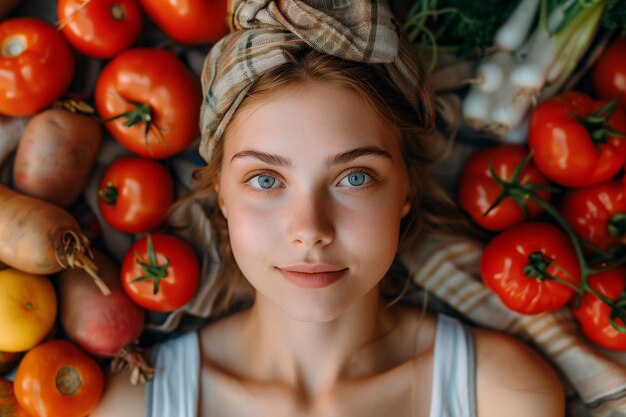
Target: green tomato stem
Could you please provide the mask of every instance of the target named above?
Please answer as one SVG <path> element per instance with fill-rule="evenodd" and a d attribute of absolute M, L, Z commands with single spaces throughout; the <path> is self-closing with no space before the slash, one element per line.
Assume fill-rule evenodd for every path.
<path fill-rule="evenodd" d="M 134 279 L 129 282 L 134 283 L 146 280 L 151 280 L 153 284 L 153 295 L 158 293 L 160 281 L 168 277 L 167 270 L 171 264 L 168 259 L 165 264 L 159 265 L 150 234 L 147 237 L 147 250 L 148 260 L 144 261 L 137 252 L 135 255 L 136 262 L 146 274 Z"/>
<path fill-rule="evenodd" d="M 154 119 L 153 110 L 149 105 L 143 103 L 124 101 L 134 107 L 130 110 L 107 119 L 102 120 L 103 124 L 120 119 L 124 119 L 124 126 L 128 127 L 132 127 L 141 123 L 145 123 L 144 134 L 144 140 L 147 149 L 152 153 L 152 149 L 149 142 L 148 137 L 149 133 L 152 131 L 159 141 L 167 146 L 167 142 L 163 135 L 161 127 L 159 127 Z"/>
<path fill-rule="evenodd" d="M 98 191 L 99 196 L 106 205 L 113 206 L 117 203 L 118 193 L 118 189 L 112 182 L 108 182 L 105 187 L 105 188 Z"/>
<path fill-rule="evenodd" d="M 553 281 L 570 288 L 579 294 L 582 289 L 574 284 L 570 282 L 557 277 L 547 272 L 547 268 L 552 265 L 564 273 L 571 276 L 568 271 L 567 271 L 551 258 L 546 257 L 542 252 L 538 251 L 530 254 L 528 257 L 529 262 L 524 269 L 524 274 L 530 278 L 535 278 L 540 282 L 547 280 Z"/>

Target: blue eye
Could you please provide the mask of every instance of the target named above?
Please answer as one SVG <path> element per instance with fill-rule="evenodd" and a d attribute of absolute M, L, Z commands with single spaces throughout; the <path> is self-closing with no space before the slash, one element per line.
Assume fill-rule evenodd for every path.
<path fill-rule="evenodd" d="M 373 180 L 373 177 L 369 174 L 359 171 L 351 172 L 347 175 L 340 181 L 339 185 L 343 186 L 354 187 L 360 187 L 369 183 Z"/>
<path fill-rule="evenodd" d="M 267 190 L 274 188 L 281 183 L 276 178 L 270 175 L 266 174 L 260 174 L 255 176 L 249 180 L 251 186 L 258 189 Z"/>

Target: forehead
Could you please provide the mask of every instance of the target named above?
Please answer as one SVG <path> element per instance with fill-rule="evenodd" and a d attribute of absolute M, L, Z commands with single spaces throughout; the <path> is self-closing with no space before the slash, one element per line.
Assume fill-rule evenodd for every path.
<path fill-rule="evenodd" d="M 241 107 L 232 121 L 225 138 L 225 154 L 232 154 L 244 149 L 255 148 L 277 152 L 297 147 L 303 151 L 307 148 L 322 148 L 330 152 L 334 150 L 341 151 L 348 147 L 365 146 L 376 146 L 391 152 L 399 147 L 396 129 L 390 128 L 364 98 L 348 88 L 321 83 L 309 82 L 258 97 Z"/>

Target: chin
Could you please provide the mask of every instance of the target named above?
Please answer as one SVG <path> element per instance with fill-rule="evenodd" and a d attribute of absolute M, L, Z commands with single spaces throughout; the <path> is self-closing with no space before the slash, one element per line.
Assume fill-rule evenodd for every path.
<path fill-rule="evenodd" d="M 348 305 L 336 303 L 327 303 L 311 302 L 308 300 L 286 306 L 278 306 L 284 314 L 292 319 L 300 322 L 315 323 L 323 323 L 332 321 L 337 319 L 343 315 L 349 307 Z"/>

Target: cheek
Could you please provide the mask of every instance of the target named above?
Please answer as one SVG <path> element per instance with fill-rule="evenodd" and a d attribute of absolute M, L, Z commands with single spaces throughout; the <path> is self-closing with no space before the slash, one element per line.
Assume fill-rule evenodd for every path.
<path fill-rule="evenodd" d="M 233 254 L 241 270 L 246 274 L 246 265 L 255 263 L 261 260 L 267 260 L 272 251 L 272 247 L 280 240 L 277 234 L 276 220 L 271 210 L 261 210 L 243 199 L 237 198 L 233 199 L 225 198 L 225 205 L 228 212 L 228 216 L 227 221 L 231 246 Z"/>
<path fill-rule="evenodd" d="M 347 246 L 365 255 L 363 258 L 365 262 L 385 262 L 390 261 L 394 258 L 398 244 L 400 224 L 402 212 L 399 206 L 389 205 L 389 200 L 382 199 L 378 201 L 372 201 L 356 210 L 346 210 L 342 216 L 340 223 L 338 236 L 344 241 Z"/>

